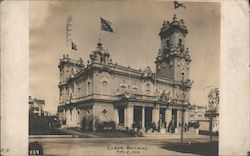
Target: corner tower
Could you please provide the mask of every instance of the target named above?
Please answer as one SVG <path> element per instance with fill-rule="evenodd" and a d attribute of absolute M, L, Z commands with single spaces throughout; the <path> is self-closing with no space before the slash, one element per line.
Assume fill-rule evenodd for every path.
<path fill-rule="evenodd" d="M 163 25 L 159 34 L 161 38 L 161 47 L 159 50 L 158 55 L 155 62 L 156 64 L 156 73 L 157 77 L 161 77 L 175 81 L 178 81 L 185 80 L 189 79 L 189 70 L 191 59 L 189 53 L 188 48 L 185 48 L 185 42 L 186 36 L 188 33 L 188 31 L 185 25 L 183 20 L 177 20 L 177 18 L 175 14 L 172 22 L 166 21 L 163 22 Z"/>

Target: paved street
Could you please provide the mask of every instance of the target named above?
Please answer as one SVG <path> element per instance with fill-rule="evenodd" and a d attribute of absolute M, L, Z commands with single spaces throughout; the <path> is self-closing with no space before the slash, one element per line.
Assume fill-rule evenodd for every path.
<path fill-rule="evenodd" d="M 58 138 L 43 138 L 31 137 L 29 142 L 37 141 L 43 146 L 44 154 L 47 155 L 81 155 L 85 156 L 94 155 L 125 155 L 181 155 L 202 155 L 202 153 L 190 151 L 191 148 L 183 151 L 178 149 L 176 151 L 176 145 L 181 140 L 173 138 L 175 139 L 160 137 L 140 137 L 118 138 L 62 138 L 64 137 Z M 209 141 L 209 137 L 205 137 L 201 138 L 184 138 L 185 148 L 190 145 L 199 144 L 197 145 L 204 144 Z M 214 137 L 214 140 L 218 140 L 218 137 Z M 198 149 L 203 151 L 208 149 Z M 202 147 L 207 147 L 206 145 Z M 173 145 L 175 146 L 173 149 Z"/>

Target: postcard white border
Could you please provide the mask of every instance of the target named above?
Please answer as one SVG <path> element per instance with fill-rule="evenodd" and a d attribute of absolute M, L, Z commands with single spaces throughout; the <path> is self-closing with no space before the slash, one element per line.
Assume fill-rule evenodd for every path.
<path fill-rule="evenodd" d="M 246 155 L 250 148 L 250 115 L 249 92 L 249 7 L 248 0 L 239 0 L 231 1 L 225 0 L 221 2 L 221 44 L 220 67 L 220 86 L 221 94 L 220 117 L 219 155 Z M 29 64 L 29 1 L 5 1 L 1 3 L 1 149 L 10 149 L 3 155 L 27 155 L 28 149 L 28 98 L 29 94 L 28 90 L 29 78 L 28 70 Z"/>

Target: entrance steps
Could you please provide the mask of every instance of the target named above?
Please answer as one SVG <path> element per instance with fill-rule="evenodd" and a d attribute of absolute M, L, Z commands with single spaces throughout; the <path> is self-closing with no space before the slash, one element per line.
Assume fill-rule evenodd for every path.
<path fill-rule="evenodd" d="M 179 136 L 181 132 L 181 128 L 179 128 L 175 130 L 175 133 L 166 132 L 168 131 L 165 129 L 161 129 L 159 133 L 159 131 L 155 131 L 153 133 L 151 129 L 146 132 L 143 132 L 143 136 L 176 136 L 174 135 Z M 197 131 L 195 129 L 191 129 L 185 132 L 182 133 L 187 136 L 190 135 L 198 135 Z"/>
<path fill-rule="evenodd" d="M 124 131 L 127 129 L 123 126 L 116 126 L 116 130 L 123 130 L 121 131 L 125 130 Z"/>

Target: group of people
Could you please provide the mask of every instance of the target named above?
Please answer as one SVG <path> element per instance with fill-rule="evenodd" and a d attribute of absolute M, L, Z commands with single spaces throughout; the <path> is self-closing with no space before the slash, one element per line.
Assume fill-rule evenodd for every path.
<path fill-rule="evenodd" d="M 177 126 L 175 120 L 176 119 L 172 119 L 169 123 L 167 127 L 167 123 L 166 121 L 161 123 L 159 121 L 157 125 L 155 122 L 152 123 L 150 127 L 152 128 L 152 132 L 159 131 L 160 131 L 160 129 L 161 127 L 166 128 L 168 129 L 166 130 L 172 134 L 175 133 L 175 130 Z M 139 131 L 142 127 L 141 122 L 140 122 L 137 124 L 134 122 L 132 125 L 133 130 L 137 129 L 135 130 Z M 183 128 L 184 132 L 188 131 L 189 127 L 187 123 L 186 123 L 182 126 L 184 126 Z M 146 127 L 146 131 L 148 130 Z M 179 126 L 181 126 L 180 124 Z"/>
<path fill-rule="evenodd" d="M 168 132 L 172 133 L 170 134 L 175 133 L 175 128 L 177 127 L 174 119 L 172 119 L 169 124 L 168 127 Z M 184 132 L 185 132 L 189 130 L 189 127 L 187 123 L 185 123 L 183 128 Z"/>

